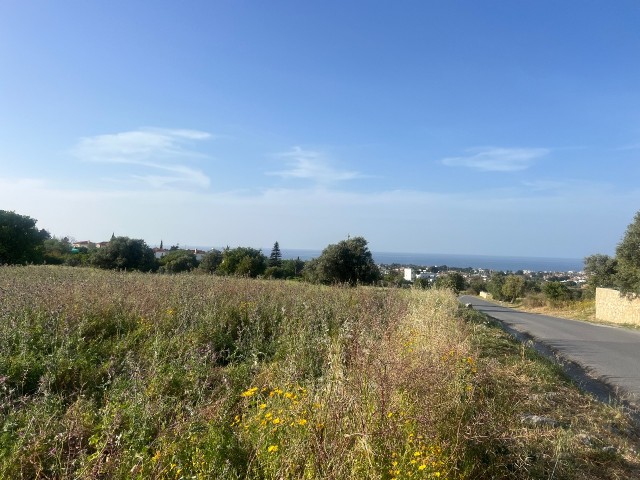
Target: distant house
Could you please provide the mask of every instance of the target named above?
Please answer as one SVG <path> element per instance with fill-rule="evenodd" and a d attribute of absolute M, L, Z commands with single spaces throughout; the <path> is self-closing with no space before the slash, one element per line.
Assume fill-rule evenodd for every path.
<path fill-rule="evenodd" d="M 97 245 L 96 244 L 90 241 L 81 241 L 77 242 L 73 242 L 72 247 L 77 249 L 84 248 L 91 249 L 89 248 L 93 248 Z"/>
<path fill-rule="evenodd" d="M 156 259 L 160 259 L 166 255 L 171 251 L 163 248 L 152 248 L 153 252 Z"/>
<path fill-rule="evenodd" d="M 95 247 L 98 248 L 102 248 L 106 247 L 109 243 L 108 241 L 102 241 L 104 242 L 99 242 L 95 244 Z"/>
<path fill-rule="evenodd" d="M 203 250 L 197 249 L 193 249 L 193 252 L 195 256 L 197 261 L 201 261 L 203 257 L 207 252 Z"/>
<path fill-rule="evenodd" d="M 416 279 L 417 278 L 425 280 L 430 280 L 428 281 L 432 282 L 436 280 L 437 276 L 435 273 L 427 272 L 421 272 L 416 275 Z"/>

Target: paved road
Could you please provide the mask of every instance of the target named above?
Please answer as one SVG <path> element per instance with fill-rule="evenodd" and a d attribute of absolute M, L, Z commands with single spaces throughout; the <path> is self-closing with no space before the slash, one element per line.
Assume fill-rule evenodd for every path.
<path fill-rule="evenodd" d="M 575 363 L 591 376 L 611 387 L 622 398 L 640 407 L 640 332 L 626 329 L 517 311 L 471 296 L 460 296 L 460 302 L 471 303 L 475 309 L 505 324 L 507 328 L 525 336 L 529 336 L 561 357 Z"/>

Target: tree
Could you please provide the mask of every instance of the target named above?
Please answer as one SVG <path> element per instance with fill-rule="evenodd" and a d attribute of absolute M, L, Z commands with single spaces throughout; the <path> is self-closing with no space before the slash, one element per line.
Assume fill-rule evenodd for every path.
<path fill-rule="evenodd" d="M 636 296 L 640 295 L 640 210 L 635 216 L 633 221 L 628 227 L 622 240 L 618 245 L 616 250 L 617 270 L 617 286 L 621 293 L 631 296 Z"/>
<path fill-rule="evenodd" d="M 503 295 L 502 288 L 506 280 L 506 276 L 504 272 L 498 271 L 493 271 L 487 283 L 487 289 L 494 299 L 499 300 L 503 300 Z"/>
<path fill-rule="evenodd" d="M 268 266 L 271 267 L 281 267 L 282 263 L 282 255 L 280 250 L 279 243 L 276 241 L 273 246 L 269 259 Z"/>
<path fill-rule="evenodd" d="M 502 293 L 505 298 L 509 299 L 511 303 L 515 302 L 517 298 L 523 296 L 525 289 L 525 280 L 523 276 L 517 275 L 510 275 L 506 277 L 506 278 L 502 287 Z"/>
<path fill-rule="evenodd" d="M 222 261 L 222 252 L 216 249 L 213 249 L 203 256 L 201 261 L 199 265 L 199 270 L 208 273 L 215 273 L 216 269 L 218 268 Z"/>
<path fill-rule="evenodd" d="M 412 283 L 404 279 L 403 273 L 401 269 L 396 268 L 392 268 L 387 270 L 385 274 L 381 277 L 385 286 L 402 287 Z M 428 279 L 416 279 L 416 283 L 413 285 L 424 288 L 430 287 Z"/>
<path fill-rule="evenodd" d="M 607 255 L 599 254 L 595 254 L 584 258 L 584 270 L 588 277 L 587 286 L 593 291 L 598 287 L 611 288 L 615 288 L 617 284 L 617 260 Z"/>
<path fill-rule="evenodd" d="M 478 276 L 475 276 L 470 279 L 469 284 L 469 289 L 477 296 L 480 292 L 488 290 L 487 289 L 487 285 L 485 281 L 482 277 Z"/>
<path fill-rule="evenodd" d="M 452 290 L 456 295 L 462 291 L 466 289 L 466 285 L 465 279 L 463 275 L 457 272 L 451 272 L 443 275 L 439 275 L 436 279 L 435 283 L 435 287 L 439 289 L 447 289 Z"/>
<path fill-rule="evenodd" d="M 178 273 L 192 270 L 198 266 L 198 262 L 194 253 L 189 250 L 174 250 L 162 257 L 159 262 L 160 266 L 159 271 L 162 273 Z"/>
<path fill-rule="evenodd" d="M 374 283 L 380 279 L 380 272 L 373 259 L 372 255 L 367 246 L 367 241 L 362 237 L 354 237 L 326 247 L 318 258 L 310 261 L 305 265 L 305 278 L 312 282 L 326 284 L 345 283 L 350 285 Z"/>
<path fill-rule="evenodd" d="M 72 250 L 72 246 L 67 236 L 61 239 L 53 237 L 44 241 L 43 245 L 44 255 L 44 262 L 48 264 L 60 264 L 67 263 L 72 255 L 71 250 Z"/>
<path fill-rule="evenodd" d="M 552 303 L 558 303 L 570 299 L 570 291 L 566 285 L 558 281 L 551 281 L 545 283 L 542 288 L 543 292 L 548 299 Z"/>
<path fill-rule="evenodd" d="M 49 234 L 45 229 L 38 230 L 36 226 L 37 220 L 30 217 L 18 214 L 12 211 L 8 211 L 0 210 L 0 265 L 5 264 L 16 264 L 39 263 L 43 261 L 44 245 L 44 241 L 50 238 Z"/>
<path fill-rule="evenodd" d="M 131 239 L 127 237 L 116 237 L 109 242 L 106 246 L 99 249 L 94 253 L 91 262 L 95 266 L 105 269 L 118 269 L 148 271 L 155 269 L 156 265 L 154 254 L 152 249 L 142 240 L 138 239 Z"/>
<path fill-rule="evenodd" d="M 224 275 L 238 275 L 243 276 L 256 277 L 264 272 L 266 268 L 266 257 L 260 250 L 247 247 L 239 247 L 232 249 L 227 247 L 222 253 L 222 260 L 215 272 Z"/>
<path fill-rule="evenodd" d="M 301 277 L 302 273 L 305 266 L 305 262 L 298 257 L 295 259 L 287 259 L 283 260 L 280 268 L 281 272 L 281 278 L 292 278 Z"/>

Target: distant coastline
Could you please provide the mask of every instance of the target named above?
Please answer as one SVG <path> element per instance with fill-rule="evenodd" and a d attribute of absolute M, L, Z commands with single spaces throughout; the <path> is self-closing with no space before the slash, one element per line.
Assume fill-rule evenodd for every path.
<path fill-rule="evenodd" d="M 583 271 L 583 259 L 571 258 L 498 256 L 482 255 L 441 254 L 382 252 L 372 252 L 373 258 L 377 264 L 393 264 L 425 266 L 441 266 L 446 265 L 450 267 L 484 269 L 504 271 L 514 271 L 523 270 L 556 272 Z M 290 249 L 282 248 L 281 251 L 284 259 L 292 259 L 299 258 L 304 261 L 319 257 L 322 250 L 306 249 Z M 262 248 L 263 252 L 268 256 L 271 250 L 270 248 Z M 212 247 L 197 247 L 207 250 Z"/>
<path fill-rule="evenodd" d="M 478 269 L 484 269 L 508 271 L 516 271 L 520 270 L 565 272 L 572 271 L 581 271 L 583 267 L 583 259 L 577 259 L 532 257 L 520 257 L 477 255 L 410 253 L 384 252 L 372 252 L 375 262 L 379 264 L 394 264 L 429 266 L 441 266 L 446 265 L 450 267 L 465 268 L 470 267 Z M 309 258 L 317 257 L 321 252 L 308 250 L 292 250 L 289 258 L 296 258 L 299 252 L 310 252 Z M 283 250 L 283 255 L 289 252 Z M 300 255 L 300 259 L 305 259 Z"/>

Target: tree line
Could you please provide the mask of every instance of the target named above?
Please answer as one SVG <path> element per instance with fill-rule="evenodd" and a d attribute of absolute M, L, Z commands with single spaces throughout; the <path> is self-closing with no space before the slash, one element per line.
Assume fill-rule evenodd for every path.
<path fill-rule="evenodd" d="M 318 258 L 305 262 L 299 259 L 283 259 L 279 244 L 275 242 L 268 258 L 261 250 L 249 247 L 226 248 L 221 250 L 212 249 L 199 260 L 193 251 L 174 246 L 160 258 L 156 258 L 153 249 L 148 246 L 144 240 L 114 235 L 108 243 L 100 248 L 74 248 L 69 238 L 56 238 L 44 229 L 39 230 L 36 226 L 37 221 L 33 218 L 8 211 L 0 210 L 0 264 L 52 264 L 74 266 L 88 266 L 105 269 L 165 273 L 196 272 L 212 274 L 281 279 L 303 279 L 311 282 L 324 284 L 345 283 L 352 285 L 376 283 L 380 278 L 380 273 L 369 250 L 367 241 L 362 237 L 349 238 L 326 247 Z"/>
<path fill-rule="evenodd" d="M 270 256 L 266 256 L 258 249 L 247 247 L 226 248 L 221 250 L 213 249 L 199 260 L 193 252 L 174 246 L 161 259 L 156 259 L 153 251 L 144 240 L 113 236 L 107 245 L 98 249 L 73 249 L 69 238 L 54 238 L 47 230 L 37 228 L 35 219 L 9 211 L 0 210 L 0 264 L 61 264 L 75 266 L 91 266 L 105 269 L 134 270 L 146 272 L 173 273 L 192 271 L 212 274 L 285 279 L 303 279 L 314 283 L 331 284 L 337 283 L 354 285 L 378 283 L 401 286 L 403 282 L 396 272 L 383 276 L 374 262 L 366 240 L 362 237 L 349 238 L 327 246 L 319 257 L 305 262 L 299 259 L 283 259 L 278 241 L 274 243 Z M 588 277 L 587 288 L 583 289 L 563 278 L 540 279 L 494 271 L 488 280 L 477 277 L 467 280 L 458 272 L 445 272 L 432 284 L 416 280 L 415 287 L 449 288 L 457 292 L 467 290 L 476 293 L 487 290 L 496 299 L 512 301 L 527 294 L 542 294 L 552 302 L 571 300 L 593 295 L 596 287 L 617 288 L 623 295 L 640 296 L 640 210 L 635 216 L 617 247 L 615 256 L 596 254 L 584 258 L 585 272 Z"/>

